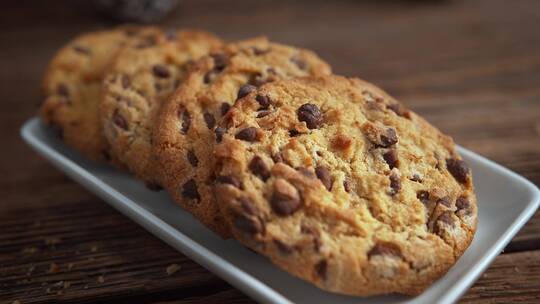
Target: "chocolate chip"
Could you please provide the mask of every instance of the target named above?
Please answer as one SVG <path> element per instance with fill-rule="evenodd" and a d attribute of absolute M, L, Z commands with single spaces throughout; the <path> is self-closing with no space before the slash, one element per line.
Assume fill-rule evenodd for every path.
<path fill-rule="evenodd" d="M 221 175 L 216 178 L 216 182 L 218 183 L 225 184 L 229 184 L 237 188 L 241 188 L 241 181 L 238 179 L 232 176 L 229 176 Z"/>
<path fill-rule="evenodd" d="M 247 83 L 256 87 L 259 87 L 267 82 L 261 73 L 254 73 L 249 76 L 249 81 L 248 79 Z"/>
<path fill-rule="evenodd" d="M 217 53 L 209 55 L 213 58 L 214 64 L 214 69 L 218 71 L 222 71 L 227 66 L 228 60 L 227 56 L 223 55 L 225 54 L 218 53 Z"/>
<path fill-rule="evenodd" d="M 235 138 L 238 139 L 250 142 L 253 142 L 257 140 L 257 128 L 253 127 L 249 127 L 243 129 L 237 133 L 236 132 Z"/>
<path fill-rule="evenodd" d="M 178 117 L 182 120 L 181 133 L 186 135 L 190 127 L 191 121 L 191 117 L 189 113 L 184 107 L 180 107 L 178 111 Z"/>
<path fill-rule="evenodd" d="M 251 234 L 255 234 L 263 231 L 263 226 L 259 219 L 253 216 L 247 216 L 243 214 L 236 214 L 233 221 L 236 228 L 247 233 Z"/>
<path fill-rule="evenodd" d="M 421 177 L 417 174 L 415 174 L 409 179 L 412 181 L 422 183 L 423 181 Z"/>
<path fill-rule="evenodd" d="M 429 192 L 424 190 L 421 190 L 417 192 L 417 198 L 425 205 L 427 205 L 429 202 L 430 196 Z"/>
<path fill-rule="evenodd" d="M 224 134 L 226 133 L 227 129 L 226 129 L 223 127 L 217 127 L 214 132 L 215 132 L 216 140 L 217 143 L 220 143 L 222 140 Z"/>
<path fill-rule="evenodd" d="M 259 103 L 260 107 L 260 109 L 268 109 L 269 105 L 270 107 L 271 102 L 270 98 L 267 96 L 261 95 L 257 95 L 255 99 Z"/>
<path fill-rule="evenodd" d="M 273 163 L 278 163 L 283 162 L 283 156 L 281 152 L 277 152 L 272 155 L 272 160 L 275 162 Z"/>
<path fill-rule="evenodd" d="M 454 177 L 457 181 L 463 184 L 467 183 L 468 179 L 469 171 L 469 169 L 467 165 L 464 161 L 457 159 L 446 159 L 447 168 L 448 170 Z"/>
<path fill-rule="evenodd" d="M 315 169 L 315 171 L 317 176 L 324 186 L 328 191 L 331 191 L 332 185 L 332 178 L 329 170 L 328 169 L 328 168 L 321 166 L 320 166 Z"/>
<path fill-rule="evenodd" d="M 146 182 L 145 185 L 149 190 L 157 192 L 163 190 L 163 187 L 159 184 L 155 182 Z"/>
<path fill-rule="evenodd" d="M 395 104 L 391 104 L 387 105 L 387 108 L 392 111 L 397 115 L 403 117 L 410 118 L 410 115 L 408 111 L 401 105 L 397 103 L 393 103 Z"/>
<path fill-rule="evenodd" d="M 371 258 L 372 256 L 379 255 L 387 255 L 400 257 L 401 255 L 401 251 L 399 247 L 397 245 L 389 243 L 377 243 L 368 253 L 368 258 Z"/>
<path fill-rule="evenodd" d="M 195 154 L 193 150 L 189 150 L 187 153 L 187 158 L 189 162 L 193 167 L 197 167 L 199 161 Z"/>
<path fill-rule="evenodd" d="M 286 254 L 290 254 L 293 252 L 293 248 L 289 245 L 277 239 L 274 239 L 273 241 L 276 246 L 281 253 Z"/>
<path fill-rule="evenodd" d="M 126 121 L 123 116 L 120 115 L 118 109 L 114 111 L 113 116 L 113 121 L 115 125 L 124 130 L 128 130 L 128 126 Z"/>
<path fill-rule="evenodd" d="M 306 103 L 299 107 L 297 114 L 299 121 L 304 121 L 309 129 L 315 129 L 321 126 L 323 122 L 323 116 L 316 104 Z"/>
<path fill-rule="evenodd" d="M 256 118 L 262 118 L 272 113 L 272 111 L 270 110 L 262 110 L 257 113 Z"/>
<path fill-rule="evenodd" d="M 323 259 L 315 265 L 315 271 L 318 276 L 322 279 L 325 280 L 327 276 L 327 261 Z"/>
<path fill-rule="evenodd" d="M 264 181 L 266 181 L 270 176 L 270 171 L 268 167 L 262 158 L 258 156 L 253 157 L 253 158 L 249 164 L 249 168 L 252 173 L 257 176 Z"/>
<path fill-rule="evenodd" d="M 390 169 L 397 167 L 398 163 L 398 156 L 396 150 L 392 149 L 383 154 L 383 157 L 386 162 L 389 166 Z"/>
<path fill-rule="evenodd" d="M 75 51 L 78 53 L 85 55 L 89 55 L 91 53 L 90 49 L 86 48 L 87 47 L 78 46 L 74 46 L 73 49 Z"/>
<path fill-rule="evenodd" d="M 213 54 L 209 55 L 213 58 L 214 64 L 214 65 L 213 69 L 207 72 L 204 77 L 204 83 L 208 84 L 214 80 L 214 78 L 226 68 L 228 62 L 228 58 L 223 54 L 219 53 L 217 54 Z"/>
<path fill-rule="evenodd" d="M 343 182 L 343 186 L 345 191 L 349 193 L 350 192 L 352 187 L 351 184 L 350 180 L 346 178 Z"/>
<path fill-rule="evenodd" d="M 245 197 L 241 197 L 239 198 L 238 199 L 238 203 L 239 202 L 241 206 L 243 211 L 248 215 L 257 215 L 258 212 L 256 207 L 254 203 L 249 199 Z"/>
<path fill-rule="evenodd" d="M 294 129 L 290 130 L 289 131 L 289 135 L 290 137 L 294 137 L 300 135 L 301 133 Z"/>
<path fill-rule="evenodd" d="M 67 85 L 63 83 L 59 83 L 56 88 L 56 93 L 61 96 L 65 97 L 69 97 L 69 89 Z"/>
<path fill-rule="evenodd" d="M 466 197 L 462 196 L 461 196 L 456 199 L 456 208 L 459 210 L 466 209 L 467 211 L 470 207 L 470 202 Z"/>
<path fill-rule="evenodd" d="M 298 167 L 297 170 L 300 173 L 305 176 L 309 178 L 314 179 L 318 176 L 316 174 L 313 170 L 303 167 Z"/>
<path fill-rule="evenodd" d="M 296 188 L 284 179 L 278 178 L 274 183 L 274 191 L 270 203 L 272 208 L 275 213 L 281 216 L 285 216 L 290 215 L 297 211 L 301 206 L 300 194 Z"/>
<path fill-rule="evenodd" d="M 436 234 L 441 235 L 444 224 L 454 227 L 454 220 L 452 216 L 452 212 L 450 211 L 446 211 L 442 213 L 441 213 L 436 220 L 433 228 L 433 232 Z"/>
<path fill-rule="evenodd" d="M 302 58 L 301 59 L 299 55 L 296 55 L 290 58 L 291 63 L 292 61 L 299 69 L 303 70 L 306 70 L 308 66 L 306 62 Z"/>
<path fill-rule="evenodd" d="M 251 92 L 257 89 L 256 88 L 256 87 L 252 85 L 248 84 L 246 84 L 240 87 L 237 95 L 237 99 L 238 99 L 242 98 L 246 96 Z"/>
<path fill-rule="evenodd" d="M 123 88 L 126 89 L 130 87 L 131 83 L 131 82 L 128 76 L 124 74 L 121 77 L 121 83 Z"/>
<path fill-rule="evenodd" d="M 449 211 L 445 211 L 437 218 L 437 222 L 438 221 L 448 224 L 452 226 L 454 226 L 454 221 L 452 215 L 453 214 Z"/>
<path fill-rule="evenodd" d="M 319 230 L 316 229 L 308 226 L 302 225 L 301 228 L 301 232 L 305 234 L 310 234 L 313 238 L 313 242 L 315 251 L 319 252 L 321 245 L 322 247 L 322 242 Z"/>
<path fill-rule="evenodd" d="M 389 147 L 397 143 L 398 142 L 398 138 L 395 129 L 391 128 L 388 128 L 385 133 L 386 134 L 381 134 L 380 138 L 382 147 Z"/>
<path fill-rule="evenodd" d="M 439 198 L 436 203 L 441 205 L 443 205 L 449 208 L 451 207 L 451 203 L 448 197 L 442 197 L 444 198 Z"/>
<path fill-rule="evenodd" d="M 159 64 L 152 66 L 152 71 L 155 76 L 161 78 L 166 78 L 170 77 L 170 73 L 169 69 L 166 66 Z"/>
<path fill-rule="evenodd" d="M 265 54 L 270 52 L 270 49 L 269 48 L 265 49 L 261 49 L 257 47 L 252 47 L 254 55 L 258 56 L 261 55 Z"/>
<path fill-rule="evenodd" d="M 200 196 L 198 190 L 195 180 L 191 179 L 182 185 L 182 195 L 187 198 L 191 199 L 200 200 Z"/>
<path fill-rule="evenodd" d="M 390 182 L 391 194 L 393 195 L 398 193 L 401 188 L 401 185 L 399 177 L 395 172 L 392 172 L 389 178 L 390 178 Z"/>
<path fill-rule="evenodd" d="M 203 117 L 208 129 L 213 129 L 213 128 L 215 125 L 215 119 L 213 115 L 211 113 L 205 112 L 203 115 Z"/>
<path fill-rule="evenodd" d="M 221 105 L 221 114 L 224 115 L 228 112 L 231 107 L 229 103 L 223 102 Z"/>

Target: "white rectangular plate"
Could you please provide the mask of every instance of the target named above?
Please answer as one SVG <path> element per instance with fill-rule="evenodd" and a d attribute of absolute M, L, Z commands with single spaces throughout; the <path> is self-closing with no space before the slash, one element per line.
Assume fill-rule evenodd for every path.
<path fill-rule="evenodd" d="M 188 213 L 173 203 L 164 191 L 157 193 L 149 190 L 131 176 L 107 166 L 89 161 L 67 147 L 50 133 L 38 118 L 32 118 L 21 128 L 21 135 L 27 143 L 59 169 L 161 239 L 256 300 L 265 303 L 444 303 L 454 303 L 482 273 L 538 208 L 540 200 L 540 192 L 534 185 L 522 177 L 462 147 L 458 150 L 473 170 L 479 205 L 479 226 L 471 246 L 452 269 L 422 294 L 414 298 L 394 295 L 362 298 L 338 295 L 322 291 L 310 284 L 295 278 L 274 266 L 265 258 L 246 249 L 234 240 L 223 240 L 197 221 Z"/>

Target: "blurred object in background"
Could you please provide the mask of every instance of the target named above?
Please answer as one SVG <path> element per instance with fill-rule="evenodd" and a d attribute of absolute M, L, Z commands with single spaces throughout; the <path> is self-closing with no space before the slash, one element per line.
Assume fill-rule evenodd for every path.
<path fill-rule="evenodd" d="M 178 3 L 178 0 L 94 0 L 95 7 L 102 13 L 118 21 L 124 22 L 147 23 L 154 23 L 159 21 L 162 19 L 175 9 Z"/>

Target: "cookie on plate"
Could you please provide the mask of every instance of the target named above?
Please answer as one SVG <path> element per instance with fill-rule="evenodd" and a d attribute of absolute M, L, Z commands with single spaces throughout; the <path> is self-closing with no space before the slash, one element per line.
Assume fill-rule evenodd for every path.
<path fill-rule="evenodd" d="M 217 182 L 215 189 L 219 205 L 236 238 L 250 248 L 270 258 L 272 262 L 296 276 L 311 282 L 328 291 L 353 295 L 369 295 L 393 293 L 418 294 L 450 268 L 469 245 L 476 230 L 477 208 L 471 173 L 456 151 L 454 141 L 375 86 L 361 80 L 335 76 L 302 78 L 271 83 L 250 92 L 230 109 L 218 128 L 223 128 L 222 140 L 215 148 Z"/>
<path fill-rule="evenodd" d="M 77 37 L 60 49 L 52 60 L 45 74 L 43 85 L 45 99 L 40 109 L 42 118 L 46 123 L 55 129 L 64 142 L 91 159 L 105 161 L 109 160 L 110 156 L 107 142 L 102 134 L 98 111 L 99 103 L 101 98 L 103 77 L 126 42 L 136 36 L 143 36 L 156 30 L 150 27 L 144 28 L 130 26 L 110 30 L 87 33 Z"/>
<path fill-rule="evenodd" d="M 153 150 L 159 161 L 164 178 L 164 185 L 175 201 L 185 208 L 207 226 L 225 238 L 229 235 L 228 229 L 219 213 L 219 209 L 213 196 L 212 187 L 214 183 L 212 145 L 220 135 L 221 129 L 213 130 L 216 124 L 238 97 L 242 97 L 261 84 L 283 78 L 298 76 L 330 74 L 330 67 L 311 51 L 269 42 L 266 38 L 257 38 L 228 45 L 220 51 L 201 59 L 172 97 L 163 106 L 155 125 Z M 265 108 L 269 106 L 265 100 L 260 100 L 261 107 Z"/>
<path fill-rule="evenodd" d="M 192 62 L 209 53 L 211 49 L 221 46 L 221 41 L 216 37 L 208 32 L 192 30 L 157 32 L 151 38 L 143 37 L 130 41 L 120 52 L 109 73 L 105 78 L 100 112 L 105 135 L 111 147 L 112 154 L 130 171 L 136 176 L 144 181 L 152 189 L 159 189 L 160 185 L 159 169 L 155 163 L 155 158 L 151 156 L 152 128 L 156 114 L 161 105 L 174 91 L 181 81 Z"/>

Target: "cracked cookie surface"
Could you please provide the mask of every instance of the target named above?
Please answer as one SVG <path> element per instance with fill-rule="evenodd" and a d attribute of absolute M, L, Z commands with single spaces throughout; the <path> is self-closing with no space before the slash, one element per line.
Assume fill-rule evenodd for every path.
<path fill-rule="evenodd" d="M 114 60 L 127 41 L 134 37 L 157 30 L 151 27 L 135 27 L 129 26 L 106 31 L 94 32 L 78 36 L 57 52 L 48 67 L 43 80 L 43 88 L 45 99 L 40 109 L 43 120 L 55 130 L 65 143 L 93 160 L 110 161 L 109 147 L 103 135 L 99 115 L 99 104 L 101 99 L 103 78 Z"/>
<path fill-rule="evenodd" d="M 161 184 L 159 169 L 154 158 L 151 154 L 152 136 L 152 129 L 157 112 L 164 101 L 171 95 L 181 82 L 191 64 L 214 48 L 221 46 L 221 41 L 216 37 L 208 32 L 192 30 L 171 31 L 161 31 L 130 41 L 118 55 L 104 82 L 104 92 L 100 112 L 105 136 L 110 144 L 113 155 L 131 172 L 146 183 L 150 189 L 159 189 Z"/>
<path fill-rule="evenodd" d="M 310 77 L 270 83 L 250 92 L 230 109 L 219 125 L 223 129 L 222 140 L 215 148 L 217 182 L 215 192 L 221 210 L 235 237 L 246 246 L 270 258 L 272 262 L 291 273 L 329 291 L 353 295 L 369 295 L 393 293 L 418 294 L 448 270 L 468 247 L 476 230 L 477 208 L 470 170 L 458 154 L 452 140 L 378 88 L 364 81 L 336 76 Z"/>
<path fill-rule="evenodd" d="M 157 157 L 164 176 L 164 185 L 175 201 L 186 209 L 212 230 L 224 237 L 228 237 L 230 233 L 221 216 L 212 191 L 214 180 L 212 146 L 222 130 L 214 128 L 216 124 L 238 98 L 247 94 L 261 84 L 283 78 L 311 75 L 325 75 L 330 73 L 330 67 L 312 52 L 294 47 L 269 42 L 266 38 L 257 38 L 227 45 L 221 50 L 199 60 L 170 100 L 163 105 L 155 126 L 153 151 Z"/>

